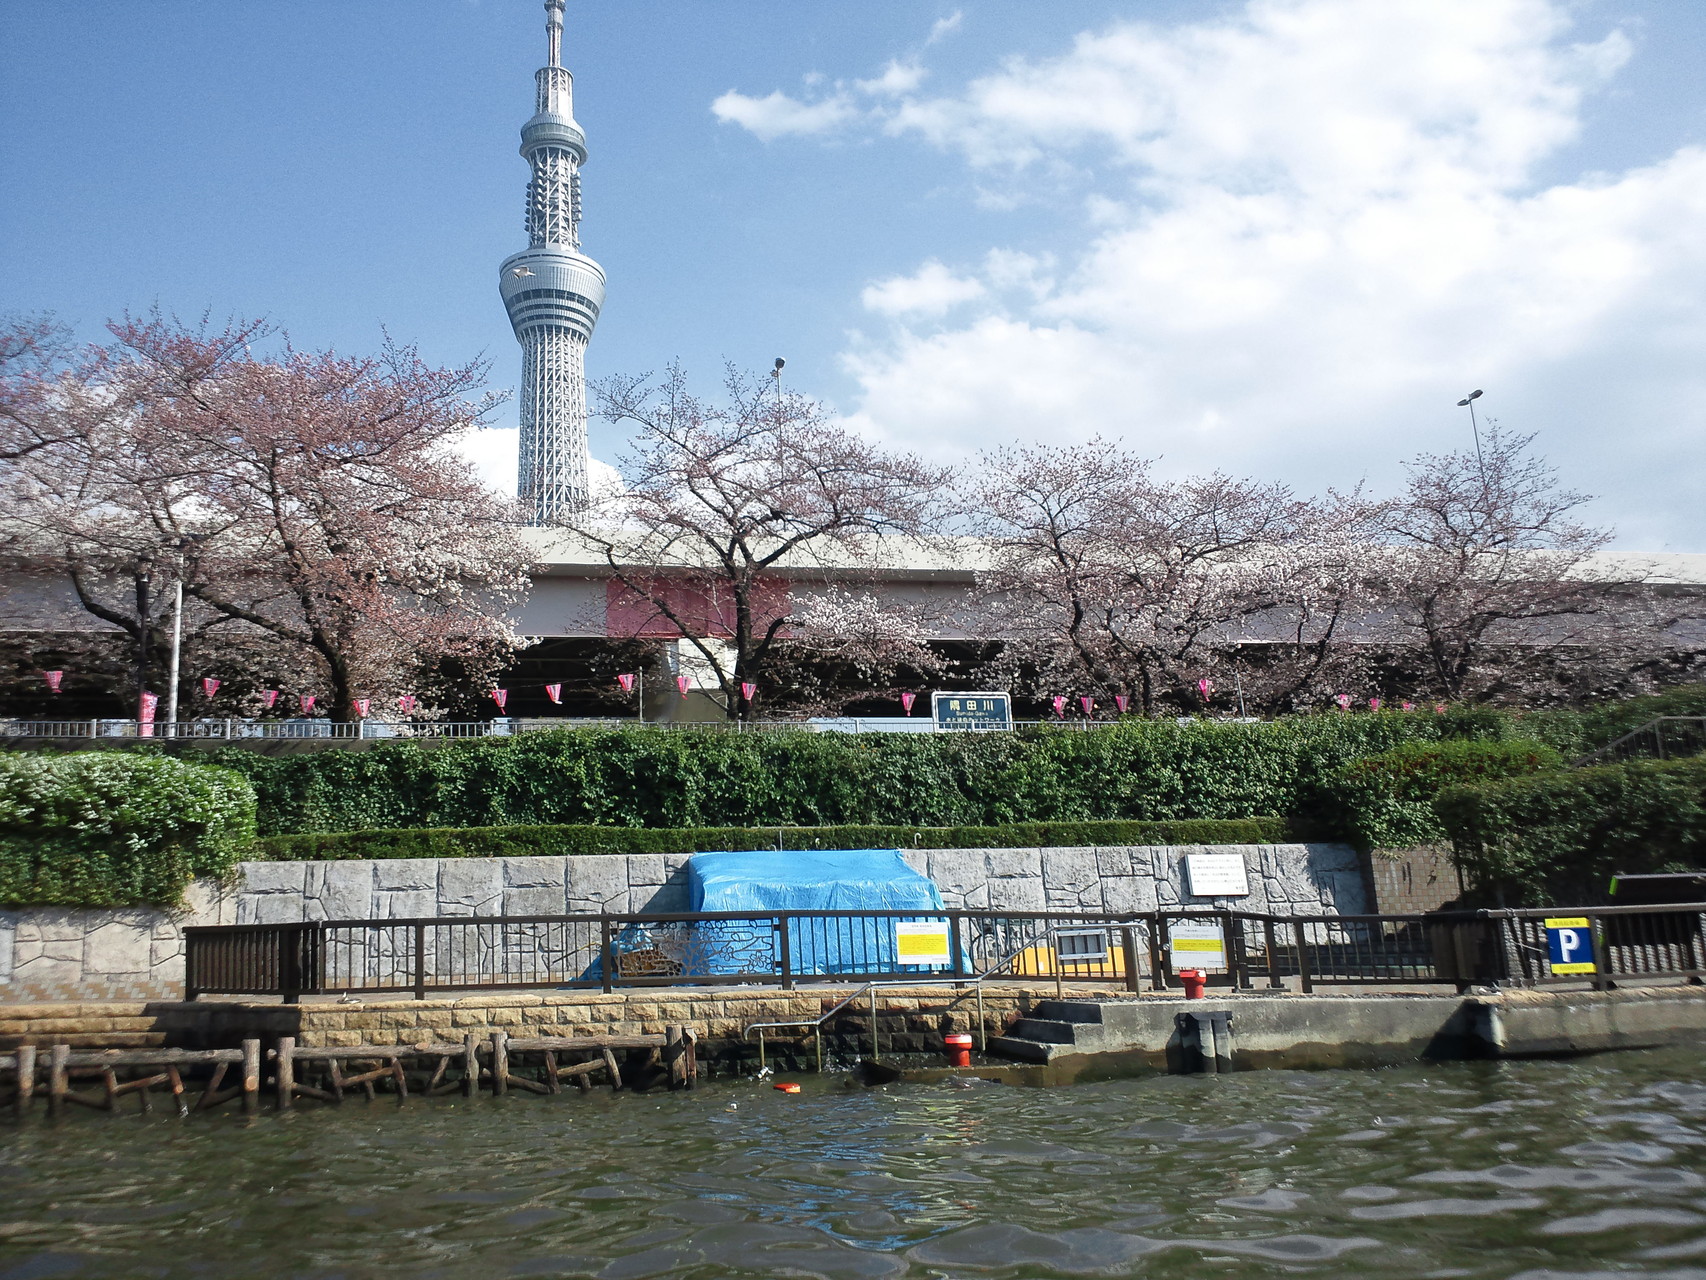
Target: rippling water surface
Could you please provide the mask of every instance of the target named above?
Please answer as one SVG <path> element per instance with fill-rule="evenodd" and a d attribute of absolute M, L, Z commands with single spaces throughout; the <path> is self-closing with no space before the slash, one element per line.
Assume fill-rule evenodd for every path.
<path fill-rule="evenodd" d="M 810 1078 L 794 1097 L 754 1083 L 714 1085 L 686 1094 L 359 1103 L 244 1119 L 83 1115 L 0 1130 L 0 1277 L 554 1277 L 890 1277 L 1245 1276 L 1706 1277 L 1706 1065 L 1693 1055 L 1658 1051 L 1566 1063 L 1452 1064 L 1371 1072 L 1256 1072 L 1221 1078 L 1169 1077 L 1054 1089 L 898 1085 L 870 1092 Z"/>

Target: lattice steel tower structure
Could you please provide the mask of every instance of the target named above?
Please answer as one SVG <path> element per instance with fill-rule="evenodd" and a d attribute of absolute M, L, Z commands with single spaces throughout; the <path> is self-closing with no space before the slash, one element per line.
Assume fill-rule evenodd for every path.
<path fill-rule="evenodd" d="M 572 116 L 572 76 L 560 63 L 565 0 L 545 0 L 549 63 L 536 73 L 536 112 L 522 127 L 520 152 L 533 170 L 527 193 L 526 226 L 530 247 L 505 259 L 500 268 L 500 291 L 523 356 L 518 492 L 532 524 L 546 524 L 588 505 L 588 457 L 584 354 L 605 297 L 603 268 L 579 251 L 580 169 L 587 157 L 584 134 Z"/>

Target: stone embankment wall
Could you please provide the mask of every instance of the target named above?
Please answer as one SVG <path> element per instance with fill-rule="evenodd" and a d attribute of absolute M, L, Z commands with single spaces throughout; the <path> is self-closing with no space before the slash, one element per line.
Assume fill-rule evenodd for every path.
<path fill-rule="evenodd" d="M 141 909 L 83 910 L 44 908 L 0 912 L 0 1003 L 178 999 L 183 993 L 183 926 L 327 920 L 690 910 L 685 855 L 606 856 L 243 863 L 232 885 L 195 884 L 181 912 Z M 1070 910 L 1134 914 L 1177 906 L 1201 905 L 1277 914 L 1356 914 L 1369 910 L 1361 861 L 1353 849 L 1340 844 L 1290 844 L 906 851 L 907 862 L 936 882 L 948 907 L 1013 911 Z M 1191 896 L 1183 862 L 1192 853 L 1237 854 L 1244 859 L 1251 894 L 1236 899 Z"/>

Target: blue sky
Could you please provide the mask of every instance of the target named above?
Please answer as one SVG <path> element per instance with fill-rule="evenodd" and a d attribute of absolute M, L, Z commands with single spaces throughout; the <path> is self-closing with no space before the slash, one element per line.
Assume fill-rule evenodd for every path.
<path fill-rule="evenodd" d="M 570 2 L 566 53 L 590 147 L 583 240 L 610 276 L 609 300 L 588 359 L 593 375 L 656 369 L 675 357 L 708 380 L 726 357 L 757 368 L 784 354 L 791 384 L 827 399 L 869 433 L 947 459 L 1005 440 L 1121 436 L 1175 472 L 1221 467 L 1317 486 L 1395 483 L 1402 456 L 1462 444 L 1466 426 L 1451 402 L 1476 385 L 1505 426 L 1541 432 L 1542 447 L 1631 548 L 1706 549 L 1706 77 L 1706 5 L 1690 0 L 1215 0 Z M 494 386 L 513 386 L 520 362 L 496 294 L 496 263 L 520 245 L 525 166 L 514 150 L 545 43 L 537 0 L 0 1 L 0 311 L 52 310 L 88 335 L 125 308 L 269 316 L 302 345 L 369 350 L 383 327 L 442 363 L 489 356 Z M 498 433 L 481 450 L 498 474 L 514 435 Z M 595 426 L 594 453 L 612 459 L 622 442 Z"/>

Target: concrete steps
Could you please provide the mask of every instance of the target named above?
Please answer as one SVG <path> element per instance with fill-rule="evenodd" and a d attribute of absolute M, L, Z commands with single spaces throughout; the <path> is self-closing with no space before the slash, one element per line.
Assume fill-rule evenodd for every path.
<path fill-rule="evenodd" d="M 990 1038 L 989 1051 L 1026 1062 L 1047 1063 L 1058 1057 L 1128 1049 L 1145 1032 L 1136 1001 L 1103 1002 L 1047 999 L 1040 1001 L 1030 1015 L 1017 1020 L 1005 1035 Z"/>

